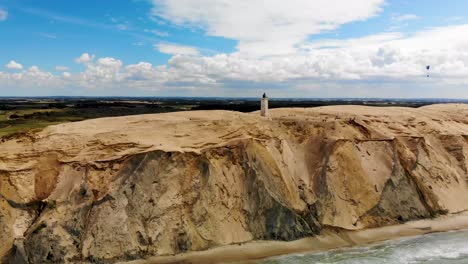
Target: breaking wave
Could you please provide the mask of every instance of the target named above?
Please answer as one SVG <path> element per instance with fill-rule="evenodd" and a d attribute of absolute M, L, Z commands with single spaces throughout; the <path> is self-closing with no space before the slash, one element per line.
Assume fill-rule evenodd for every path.
<path fill-rule="evenodd" d="M 360 247 L 330 251 L 321 253 L 309 254 L 295 254 L 266 260 L 261 262 L 263 264 L 300 264 L 304 263 L 311 264 L 392 264 L 464 264 L 468 263 L 468 231 L 459 231 L 455 232 L 451 232 L 432 234 L 422 236 L 390 241 L 376 245 L 365 247 Z"/>

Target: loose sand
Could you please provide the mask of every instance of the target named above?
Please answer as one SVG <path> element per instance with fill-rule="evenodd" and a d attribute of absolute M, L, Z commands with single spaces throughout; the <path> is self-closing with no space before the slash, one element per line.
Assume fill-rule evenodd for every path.
<path fill-rule="evenodd" d="M 172 256 L 154 257 L 144 260 L 128 262 L 134 264 L 158 264 L 181 263 L 254 263 L 260 259 L 272 257 L 281 255 L 306 252 L 310 253 L 375 243 L 397 238 L 421 235 L 431 233 L 468 229 L 468 211 L 463 213 L 440 217 L 432 220 L 421 220 L 408 222 L 404 224 L 356 231 L 341 231 L 335 232 L 329 231 L 325 231 L 323 235 L 315 237 L 306 238 L 290 242 L 270 241 L 257 241 L 239 245 L 232 245 L 215 248 L 206 251 L 194 252 Z"/>

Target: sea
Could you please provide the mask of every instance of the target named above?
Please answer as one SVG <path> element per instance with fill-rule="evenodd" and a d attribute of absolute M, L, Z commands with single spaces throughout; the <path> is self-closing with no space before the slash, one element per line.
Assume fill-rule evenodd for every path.
<path fill-rule="evenodd" d="M 365 246 L 335 250 L 320 253 L 300 254 L 287 255 L 279 257 L 264 260 L 259 263 L 264 264 L 341 264 L 441 264 L 468 264 L 468 230 L 464 231 L 458 231 L 430 234 L 416 237 L 412 237 L 389 241 L 369 246 Z"/>

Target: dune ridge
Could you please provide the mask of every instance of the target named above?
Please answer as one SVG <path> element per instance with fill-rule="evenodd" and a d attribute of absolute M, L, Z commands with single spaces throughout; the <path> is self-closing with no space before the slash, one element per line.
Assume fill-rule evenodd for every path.
<path fill-rule="evenodd" d="M 0 145 L 0 240 L 5 242 L 0 247 L 0 254 L 5 262 L 23 260 L 31 263 L 128 261 L 156 256 L 166 256 L 255 241 L 290 241 L 327 234 L 363 230 L 462 212 L 468 210 L 468 105 L 451 104 L 427 106 L 415 109 L 394 107 L 335 106 L 306 109 L 272 109 L 269 118 L 261 118 L 257 112 L 245 114 L 225 111 L 199 111 L 97 119 L 51 126 L 40 132 L 3 140 Z"/>

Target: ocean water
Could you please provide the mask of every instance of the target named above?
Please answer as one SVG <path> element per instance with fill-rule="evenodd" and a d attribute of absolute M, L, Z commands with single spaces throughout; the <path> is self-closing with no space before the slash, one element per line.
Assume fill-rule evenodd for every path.
<path fill-rule="evenodd" d="M 297 254 L 278 257 L 265 260 L 260 262 L 262 264 L 352 264 L 452 264 L 468 264 L 468 231 L 458 231 L 454 232 L 439 233 L 390 241 L 375 245 L 337 250 L 320 253 L 302 254 Z"/>

